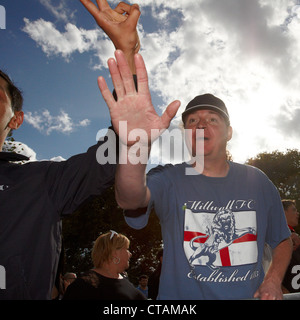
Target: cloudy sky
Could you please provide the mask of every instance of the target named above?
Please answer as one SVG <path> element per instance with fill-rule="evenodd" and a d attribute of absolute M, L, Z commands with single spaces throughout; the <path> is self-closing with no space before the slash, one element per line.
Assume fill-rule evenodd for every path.
<path fill-rule="evenodd" d="M 168 103 L 176 99 L 181 100 L 182 106 L 171 128 L 178 126 L 181 113 L 188 102 L 198 94 L 210 92 L 223 99 L 228 108 L 234 132 L 233 138 L 228 147 L 235 161 L 242 163 L 261 152 L 284 151 L 288 148 L 300 149 L 300 0 L 294 0 L 140 0 L 136 0 L 142 12 L 138 27 L 142 46 L 141 52 L 147 64 L 154 105 L 160 114 Z M 34 150 L 38 160 L 61 156 L 65 158 L 83 151 L 96 142 L 96 133 L 110 125 L 109 113 L 97 87 L 97 76 L 102 75 L 108 79 L 106 60 L 113 55 L 113 46 L 78 0 L 0 0 L 0 4 L 6 8 L 6 30 L 0 30 L 0 68 L 6 70 L 23 91 L 25 99 L 24 110 L 26 115 L 24 125 L 14 133 L 15 139 L 24 143 Z M 108 1 L 114 8 L 119 1 Z"/>

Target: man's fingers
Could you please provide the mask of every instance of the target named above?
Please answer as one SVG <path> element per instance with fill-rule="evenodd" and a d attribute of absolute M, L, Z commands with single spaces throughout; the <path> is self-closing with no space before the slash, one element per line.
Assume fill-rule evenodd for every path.
<path fill-rule="evenodd" d="M 130 9 L 131 6 L 129 4 L 122 2 L 120 2 L 116 7 L 114 10 L 118 13 L 121 14 L 125 13 L 129 13 Z"/>
<path fill-rule="evenodd" d="M 176 100 L 171 103 L 170 103 L 163 114 L 161 118 L 164 128 L 168 128 L 172 119 L 174 118 L 179 108 L 181 103 L 179 100 Z"/>
<path fill-rule="evenodd" d="M 150 96 L 149 88 L 148 83 L 148 77 L 146 67 L 143 59 L 141 55 L 137 53 L 134 57 L 136 69 L 137 78 L 138 86 L 138 94 L 147 95 L 145 96 Z M 175 116 L 180 106 L 181 102 L 177 100 L 169 104 L 161 118 L 162 123 L 163 127 L 162 129 L 165 129 L 169 127 L 171 121 Z"/>
<path fill-rule="evenodd" d="M 135 85 L 133 79 L 132 73 L 129 66 L 126 58 L 124 54 L 121 50 L 116 50 L 115 53 L 116 61 L 111 57 L 108 61 L 108 65 L 112 80 L 118 99 L 122 99 L 125 95 L 125 94 L 130 95 L 134 95 L 136 92 Z"/>
<path fill-rule="evenodd" d="M 116 61 L 112 58 L 111 57 L 108 61 L 109 72 L 110 72 L 114 88 L 116 92 L 118 99 L 119 99 L 123 98 L 125 94 L 125 90 L 119 68 Z"/>
<path fill-rule="evenodd" d="M 136 26 L 141 13 L 139 7 L 139 5 L 137 4 L 130 5 L 123 2 L 120 2 L 114 10 L 120 14 L 122 14 L 127 13 L 128 17 L 128 22 L 135 22 L 132 24 Z"/>
<path fill-rule="evenodd" d="M 102 95 L 110 111 L 114 108 L 115 102 L 115 100 L 109 89 L 105 80 L 102 76 L 100 77 L 98 77 L 98 85 Z"/>
<path fill-rule="evenodd" d="M 122 85 L 127 95 L 132 95 L 136 93 L 136 91 L 135 87 L 131 70 L 129 66 L 126 58 L 124 54 L 121 50 L 116 50 L 115 53 L 118 69 L 122 79 Z M 120 79 L 116 77 L 116 78 L 119 82 Z M 117 85 L 121 85 L 121 83 L 117 83 Z"/>
<path fill-rule="evenodd" d="M 137 25 L 139 18 L 141 14 L 139 7 L 136 3 L 134 6 L 133 4 L 130 8 L 128 20 L 127 19 L 128 24 L 131 24 L 134 28 L 135 29 Z"/>
<path fill-rule="evenodd" d="M 145 95 L 149 94 L 148 77 L 146 67 L 143 59 L 141 55 L 139 54 L 135 54 L 134 58 L 136 70 L 138 85 L 138 92 Z"/>
<path fill-rule="evenodd" d="M 138 14 L 140 10 L 139 9 L 139 5 L 137 4 L 130 5 L 124 2 L 120 2 L 116 7 L 114 10 L 115 11 L 121 14 L 126 13 L 129 15 L 131 15 L 133 13 Z"/>
<path fill-rule="evenodd" d="M 101 11 L 105 10 L 106 9 L 110 9 L 110 7 L 107 1 L 108 0 L 98 0 L 96 1 L 98 6 Z"/>

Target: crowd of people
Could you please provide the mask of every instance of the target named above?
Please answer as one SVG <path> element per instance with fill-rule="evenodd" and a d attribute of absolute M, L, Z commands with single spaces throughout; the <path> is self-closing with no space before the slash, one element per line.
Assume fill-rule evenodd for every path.
<path fill-rule="evenodd" d="M 157 268 L 152 272 L 149 271 L 149 276 L 145 274 L 140 275 L 138 279 L 138 284 L 135 288 L 130 281 L 126 270 L 128 269 L 131 256 L 129 245 L 131 241 L 124 235 L 111 230 L 108 233 L 102 234 L 95 240 L 91 255 L 91 259 L 93 263 L 93 268 L 77 274 L 73 272 L 68 272 L 63 275 L 60 268 L 64 268 L 63 262 L 58 269 L 55 284 L 52 291 L 52 300 L 146 300 L 144 299 L 156 300 L 158 292 L 161 267 L 162 261 L 163 249 L 158 249 L 157 258 Z"/>
<path fill-rule="evenodd" d="M 157 295 L 159 282 L 159 275 L 156 270 L 150 275 L 150 282 L 148 275 L 142 274 L 138 280 L 138 286 L 136 287 L 130 282 L 126 271 L 129 266 L 131 256 L 130 249 L 130 240 L 124 235 L 111 230 L 109 232 L 102 234 L 95 240 L 91 255 L 91 259 L 93 263 L 93 268 L 84 272 L 77 276 L 75 273 L 68 272 L 64 276 L 60 276 L 60 285 L 53 292 L 52 299 L 59 300 L 143 300 L 150 299 L 155 300 Z"/>
<path fill-rule="evenodd" d="M 101 93 L 110 111 L 112 127 L 119 139 L 119 158 L 129 160 L 116 164 L 98 164 L 96 154 L 98 147 L 107 140 L 100 141 L 86 152 L 59 163 L 49 161 L 15 164 L 14 161 L 25 160 L 23 155 L 0 152 L 0 182 L 2 186 L 0 193 L 0 263 L 6 270 L 6 290 L 0 290 L 0 299 L 50 299 L 54 296 L 64 300 L 85 299 L 135 300 L 154 299 L 166 300 L 235 299 L 282 299 L 282 292 L 295 292 L 292 279 L 295 265 L 300 265 L 299 253 L 300 239 L 294 229 L 298 223 L 299 215 L 294 201 L 287 200 L 282 201 L 276 188 L 264 173 L 253 167 L 235 163 L 227 159 L 227 143 L 231 139 L 233 130 L 230 124 L 230 116 L 224 101 L 211 94 L 200 94 L 190 101 L 182 115 L 183 127 L 193 134 L 186 135 L 186 143 L 193 161 L 175 165 L 158 166 L 147 173 L 145 162 L 135 163 L 130 162 L 130 151 L 133 145 L 139 149 L 141 159 L 149 159 L 154 130 L 160 134 L 168 128 L 180 105 L 177 100 L 170 103 L 161 117 L 157 114 L 152 104 L 145 64 L 139 52 L 140 44 L 137 29 L 140 12 L 138 5 L 131 5 L 121 2 L 113 11 L 105 0 L 97 0 L 97 5 L 90 0 L 80 0 L 115 45 L 115 58 L 107 62 L 116 94 L 111 94 L 103 77 L 99 77 L 98 82 Z M 141 229 L 146 226 L 150 213 L 154 209 L 160 221 L 164 246 L 163 260 L 154 274 L 141 276 L 137 289 L 128 279 L 126 273 L 131 255 L 129 248 L 130 242 L 125 235 L 112 231 L 100 235 L 95 241 L 92 253 L 93 269 L 86 271 L 83 275 L 67 274 L 63 277 L 63 291 L 61 295 L 53 293 L 61 246 L 61 216 L 73 213 L 77 207 L 92 195 L 99 195 L 107 188 L 115 183 L 116 199 L 123 211 L 126 221 L 132 228 Z M 23 121 L 22 94 L 7 75 L 0 71 L 0 151 L 9 131 L 18 129 Z M 142 129 L 148 135 L 132 142 L 127 135 L 132 129 Z M 272 256 L 268 270 L 263 270 L 265 244 L 271 248 Z M 119 127 L 120 121 L 127 121 L 127 133 L 122 132 Z M 149 288 L 156 283 L 154 290 Z M 203 135 L 197 135 L 200 129 Z"/>

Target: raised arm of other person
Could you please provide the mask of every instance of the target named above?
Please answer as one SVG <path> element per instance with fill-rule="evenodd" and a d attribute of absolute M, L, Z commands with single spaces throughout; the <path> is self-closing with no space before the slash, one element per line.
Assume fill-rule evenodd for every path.
<path fill-rule="evenodd" d="M 149 92 L 147 71 L 141 54 L 135 54 L 134 59 L 137 77 L 137 84 L 138 90 L 136 90 L 130 69 L 123 52 L 118 49 L 115 53 L 116 60 L 109 59 L 108 64 L 114 87 L 118 97 L 118 101 L 115 101 L 103 77 L 99 77 L 98 82 L 101 93 L 108 106 L 110 113 L 113 126 L 120 139 L 120 163 L 127 163 L 125 164 L 119 164 L 117 168 L 115 188 L 116 190 L 116 199 L 119 205 L 125 209 L 134 209 L 147 206 L 150 199 L 150 192 L 146 185 L 146 176 L 145 174 L 146 164 L 150 152 L 151 144 L 163 131 L 168 128 L 180 105 L 180 101 L 173 101 L 166 109 L 161 118 L 156 112 L 152 104 L 150 92 Z M 133 141 L 129 139 L 129 133 L 135 129 L 140 129 L 144 133 L 138 139 Z M 135 156 L 137 151 L 134 147 L 138 147 L 140 154 L 140 158 L 145 157 L 142 163 L 133 164 L 131 158 Z M 126 121 L 127 127 L 126 131 L 118 129 L 121 121 Z M 155 136 L 152 129 L 158 129 Z"/>
<path fill-rule="evenodd" d="M 137 54 L 140 48 L 140 43 L 137 31 L 136 29 L 140 14 L 139 6 L 136 4 L 130 5 L 123 2 L 120 2 L 115 9 L 111 9 L 106 0 L 97 0 L 97 6 L 90 0 L 80 0 L 81 2 L 94 18 L 98 25 L 99 25 L 112 41 L 116 49 L 123 50 L 131 70 L 132 74 L 135 74 L 135 66 L 133 57 L 136 52 Z"/>

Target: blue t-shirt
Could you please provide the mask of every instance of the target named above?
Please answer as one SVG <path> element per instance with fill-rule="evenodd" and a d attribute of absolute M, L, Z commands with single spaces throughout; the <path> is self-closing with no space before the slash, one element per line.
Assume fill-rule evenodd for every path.
<path fill-rule="evenodd" d="M 151 197 L 147 213 L 137 218 L 126 218 L 127 223 L 133 228 L 140 229 L 146 226 L 153 206 L 160 221 L 164 246 L 164 253 L 158 298 L 162 300 L 236 299 L 251 299 L 263 280 L 264 274 L 262 265 L 264 244 L 269 244 L 273 249 L 290 235 L 280 198 L 277 190 L 270 180 L 258 169 L 248 166 L 230 162 L 230 169 L 228 175 L 223 178 L 208 177 L 200 174 L 194 175 L 186 175 L 186 169 L 193 170 L 188 164 L 184 164 L 160 166 L 150 171 L 147 176 L 147 184 L 151 192 Z"/>
<path fill-rule="evenodd" d="M 143 289 L 139 286 L 137 286 L 137 289 L 141 291 L 144 295 L 147 299 L 148 297 L 148 287 L 145 288 L 147 289 Z"/>

